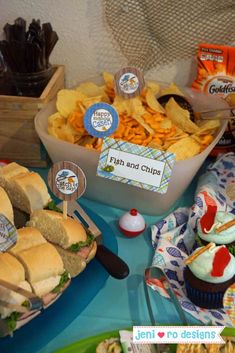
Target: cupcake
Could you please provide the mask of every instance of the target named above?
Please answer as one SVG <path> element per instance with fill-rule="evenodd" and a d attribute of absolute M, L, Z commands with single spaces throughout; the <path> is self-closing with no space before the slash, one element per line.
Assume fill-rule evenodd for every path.
<path fill-rule="evenodd" d="M 223 297 L 225 292 L 235 281 L 235 258 L 224 245 L 217 246 L 213 243 L 209 243 L 208 245 L 197 249 L 193 252 L 185 262 L 186 266 L 184 273 L 185 285 L 188 298 L 196 305 L 203 308 L 212 309 L 223 308 Z"/>
<path fill-rule="evenodd" d="M 235 256 L 235 216 L 231 213 L 220 211 L 213 213 L 209 212 L 205 213 L 203 217 L 199 221 L 198 223 L 197 242 L 199 246 L 204 246 L 211 242 L 215 243 L 217 245 L 225 245 L 231 253 Z"/>

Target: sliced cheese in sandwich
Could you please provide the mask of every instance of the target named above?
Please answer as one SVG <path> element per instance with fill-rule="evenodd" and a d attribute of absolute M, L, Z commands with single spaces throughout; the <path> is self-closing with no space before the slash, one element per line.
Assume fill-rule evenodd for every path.
<path fill-rule="evenodd" d="M 30 284 L 26 281 L 25 276 L 25 271 L 23 266 L 15 257 L 10 254 L 6 253 L 0 253 L 0 279 L 8 282 L 18 286 L 31 292 L 32 290 Z M 26 298 L 19 294 L 1 286 L 0 287 L 0 298 L 8 303 L 20 305 L 25 302 Z M 2 306 L 0 306 L 0 312 L 1 318 L 6 318 L 11 314 L 13 310 Z"/>
<path fill-rule="evenodd" d="M 54 211 L 44 210 L 39 210 L 32 213 L 30 220 L 27 224 L 28 225 L 39 229 L 43 236 L 49 241 L 53 243 L 63 259 L 65 269 L 70 273 L 71 277 L 74 277 L 80 273 L 85 267 L 87 262 L 88 262 L 95 256 L 97 245 L 92 236 L 87 234 L 81 223 L 70 217 L 64 218 L 62 214 Z"/>
<path fill-rule="evenodd" d="M 9 249 L 9 252 L 14 255 L 17 255 L 19 252 L 30 248 L 41 244 L 47 243 L 46 239 L 44 238 L 38 229 L 31 227 L 25 227 L 17 230 L 18 237 L 17 238 L 17 242 L 13 247 Z"/>
<path fill-rule="evenodd" d="M 0 184 L 6 191 L 14 207 L 19 209 L 29 214 L 35 210 L 41 209 L 45 207 L 51 200 L 47 187 L 44 181 L 39 174 L 34 172 L 30 172 L 27 168 L 21 166 L 16 163 L 12 163 L 5 166 L 0 169 Z"/>
<path fill-rule="evenodd" d="M 43 244 L 28 248 L 28 249 L 18 252 L 17 256 L 25 268 L 27 281 L 28 280 L 32 287 L 35 294 L 42 298 L 44 304 L 47 304 L 57 297 L 58 295 L 65 287 L 69 282 L 68 274 L 65 271 L 62 259 L 56 249 L 53 245 L 47 242 Z M 56 290 L 54 289 L 61 285 L 61 287 Z"/>
<path fill-rule="evenodd" d="M 10 222 L 14 224 L 14 219 L 13 208 L 9 198 L 7 194 L 3 188 L 1 186 L 0 189 L 0 214 L 3 214 Z"/>

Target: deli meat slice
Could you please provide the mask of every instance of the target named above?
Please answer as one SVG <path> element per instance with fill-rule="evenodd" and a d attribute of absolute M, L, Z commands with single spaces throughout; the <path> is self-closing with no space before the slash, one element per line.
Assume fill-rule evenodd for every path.
<path fill-rule="evenodd" d="M 68 280 L 65 284 L 64 286 L 59 293 L 56 293 L 50 292 L 43 296 L 42 298 L 44 306 L 44 308 L 48 307 L 51 304 L 57 299 L 59 298 L 59 297 L 63 292 L 69 285 L 70 284 L 70 280 Z"/>
<path fill-rule="evenodd" d="M 85 247 L 81 248 L 77 253 L 77 255 L 81 256 L 83 259 L 87 259 L 88 256 L 92 248 L 93 244 L 92 245 Z"/>

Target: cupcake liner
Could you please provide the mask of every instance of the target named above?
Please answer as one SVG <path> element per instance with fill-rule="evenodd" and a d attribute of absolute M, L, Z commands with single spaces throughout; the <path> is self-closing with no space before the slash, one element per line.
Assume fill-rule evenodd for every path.
<path fill-rule="evenodd" d="M 185 286 L 188 298 L 196 305 L 203 308 L 211 309 L 215 309 L 222 308 L 223 306 L 223 300 L 224 292 L 204 292 L 200 290 L 194 288 L 188 283 L 186 279 L 185 280 Z"/>

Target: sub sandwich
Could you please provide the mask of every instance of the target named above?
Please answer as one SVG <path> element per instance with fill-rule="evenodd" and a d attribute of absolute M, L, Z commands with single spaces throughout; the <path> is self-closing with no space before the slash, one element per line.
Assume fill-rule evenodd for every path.
<path fill-rule="evenodd" d="M 55 247 L 47 241 L 37 229 L 30 227 L 26 227 L 18 230 L 18 239 L 16 245 L 9 250 L 12 255 L 16 256 L 23 266 L 26 274 L 26 278 L 30 284 L 34 293 L 42 299 L 45 307 L 53 303 L 57 298 L 68 286 L 70 282 L 70 274 L 65 270 L 62 259 Z"/>
<path fill-rule="evenodd" d="M 54 245 L 61 256 L 62 257 L 65 269 L 70 273 L 71 277 L 74 277 L 84 270 L 87 264 L 95 255 L 97 249 L 97 245 L 94 239 L 94 236 L 85 230 L 81 223 L 70 217 L 64 219 L 62 214 L 58 212 L 47 210 L 36 210 L 31 215 L 30 220 L 26 225 L 37 228 L 46 239 Z"/>
<path fill-rule="evenodd" d="M 64 268 L 63 262 L 55 247 L 47 242 L 43 244 L 21 251 L 17 253 L 17 257 L 24 267 L 26 272 L 26 278 L 29 282 L 32 288 L 34 293 L 42 299 L 45 308 L 52 304 L 58 297 L 68 286 L 70 282 L 70 277 L 68 272 Z"/>

